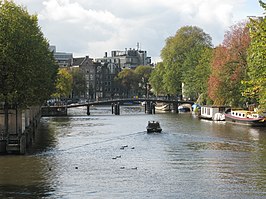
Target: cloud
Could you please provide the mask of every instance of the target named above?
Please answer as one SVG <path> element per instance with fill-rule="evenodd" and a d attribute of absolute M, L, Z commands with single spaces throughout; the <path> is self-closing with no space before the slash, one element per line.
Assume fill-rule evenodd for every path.
<path fill-rule="evenodd" d="M 189 0 L 123 0 L 125 1 L 117 0 L 50 0 L 15 0 L 22 4 L 26 5 L 32 13 L 38 12 L 39 22 L 44 34 L 53 45 L 56 45 L 58 50 L 68 52 L 73 52 L 75 56 L 83 56 L 88 55 L 94 58 L 103 56 L 105 51 L 118 50 L 122 50 L 125 48 L 132 48 L 136 47 L 137 42 L 140 42 L 142 49 L 147 50 L 150 57 L 158 59 L 160 52 L 164 45 L 166 37 L 173 36 L 178 29 L 186 25 L 194 25 L 201 28 L 213 38 L 214 46 L 222 42 L 224 33 L 226 29 L 233 24 L 238 10 L 245 7 L 246 4 L 253 0 Z"/>

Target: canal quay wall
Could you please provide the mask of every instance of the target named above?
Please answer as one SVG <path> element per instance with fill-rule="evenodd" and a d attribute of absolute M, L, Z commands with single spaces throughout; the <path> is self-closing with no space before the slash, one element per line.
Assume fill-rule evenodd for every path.
<path fill-rule="evenodd" d="M 61 116 L 67 116 L 67 107 L 65 106 L 45 106 L 41 107 L 41 116 L 46 117 Z"/>
<path fill-rule="evenodd" d="M 31 146 L 34 140 L 35 136 L 41 116 L 41 106 L 33 106 L 23 110 L 8 108 L 8 122 L 6 121 L 6 117 L 7 113 L 4 109 L 0 109 L 0 154 L 25 154 L 28 147 Z M 6 127 L 6 122 L 8 124 Z"/>

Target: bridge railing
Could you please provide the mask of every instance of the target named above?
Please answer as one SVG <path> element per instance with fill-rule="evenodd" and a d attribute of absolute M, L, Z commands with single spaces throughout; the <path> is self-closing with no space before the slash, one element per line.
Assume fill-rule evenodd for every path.
<path fill-rule="evenodd" d="M 133 102 L 139 102 L 150 101 L 155 102 L 170 103 L 185 104 L 183 103 L 192 104 L 190 105 L 194 104 L 194 101 L 187 101 L 175 99 L 171 99 L 153 98 L 123 98 L 119 99 L 112 99 L 100 100 L 92 101 L 80 104 L 79 103 L 75 104 L 71 104 L 66 106 L 67 108 L 71 108 L 84 106 L 99 105 L 105 105 L 115 103 Z"/>

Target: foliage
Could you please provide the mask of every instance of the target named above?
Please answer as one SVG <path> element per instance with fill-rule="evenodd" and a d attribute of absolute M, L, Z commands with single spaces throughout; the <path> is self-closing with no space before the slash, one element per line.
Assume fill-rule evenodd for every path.
<path fill-rule="evenodd" d="M 247 60 L 247 49 L 250 43 L 249 31 L 245 23 L 238 23 L 230 28 L 230 29 L 226 34 L 222 45 L 219 46 L 215 49 L 213 58 L 211 71 L 211 75 L 209 79 L 208 88 L 209 96 L 213 101 L 215 105 L 224 105 L 239 106 L 243 105 L 245 99 L 241 94 L 241 81 L 246 78 Z"/>
<path fill-rule="evenodd" d="M 37 16 L 35 15 L 29 15 L 27 11 L 23 8 L 10 1 L 0 0 L 0 80 L 0 101 L 11 104 L 15 104 L 20 107 L 24 107 L 42 103 L 46 99 L 49 97 L 54 87 L 54 83 L 57 71 L 57 67 L 52 54 L 49 50 L 49 45 L 47 41 L 44 37 L 38 25 Z"/>
<path fill-rule="evenodd" d="M 225 76 L 225 74 L 223 74 L 224 70 L 223 69 L 228 58 L 226 52 L 226 48 L 221 45 L 214 49 L 214 51 L 213 60 L 211 64 L 211 74 L 208 80 L 208 95 L 214 102 L 214 104 L 221 105 L 225 103 L 225 97 L 223 96 L 227 93 L 223 90 L 226 86 L 225 83 L 222 78 L 226 77 Z"/>
<path fill-rule="evenodd" d="M 178 30 L 174 36 L 167 38 L 166 43 L 164 47 L 161 52 L 161 56 L 163 60 L 163 64 L 165 69 L 165 72 L 163 78 L 163 86 L 165 91 L 169 94 L 175 95 L 177 94 L 181 95 L 182 91 L 182 86 L 181 88 L 182 83 L 186 83 L 187 77 L 191 75 L 191 71 L 193 71 L 198 64 L 201 54 L 202 50 L 212 46 L 211 42 L 211 38 L 208 34 L 204 33 L 202 29 L 194 26 L 184 26 Z"/>
<path fill-rule="evenodd" d="M 72 87 L 73 96 L 80 98 L 81 95 L 84 95 L 87 89 L 86 83 L 86 79 L 84 74 L 81 70 L 77 69 L 74 68 L 71 72 L 71 73 L 73 80 L 73 89 Z"/>
<path fill-rule="evenodd" d="M 153 70 L 149 79 L 149 83 L 151 84 L 153 91 L 156 95 L 165 94 L 167 94 L 164 89 L 163 86 L 163 78 L 165 70 L 163 63 L 164 62 L 160 62 L 158 63 L 157 63 L 154 70 Z"/>
<path fill-rule="evenodd" d="M 56 91 L 53 95 L 53 97 L 58 98 L 67 98 L 71 95 L 72 89 L 73 78 L 69 71 L 66 69 L 60 69 L 58 72 L 57 78 L 56 81 Z"/>
<path fill-rule="evenodd" d="M 134 71 L 136 77 L 136 81 L 137 80 L 140 91 L 139 95 L 146 93 L 144 94 L 146 94 L 148 87 L 149 79 L 153 70 L 152 66 L 138 66 Z"/>
<path fill-rule="evenodd" d="M 134 71 L 139 82 L 147 83 L 149 78 L 150 78 L 151 74 L 153 70 L 154 69 L 150 66 L 138 66 Z"/>
<path fill-rule="evenodd" d="M 195 68 L 195 69 L 188 70 L 187 74 L 184 78 L 184 82 L 186 82 L 184 85 L 184 94 L 185 96 L 189 96 L 192 98 L 198 98 L 197 103 L 201 104 L 205 104 L 207 100 L 207 98 L 208 92 L 207 94 L 208 86 L 208 79 L 210 75 L 211 71 L 210 66 L 211 61 L 213 52 L 213 48 L 205 48 L 203 49 L 202 50 L 201 55 Z"/>
<path fill-rule="evenodd" d="M 256 19 L 251 18 L 249 26 L 250 30 L 251 44 L 248 50 L 248 63 L 247 74 L 248 78 L 247 81 L 242 81 L 245 88 L 242 94 L 248 98 L 250 102 L 259 104 L 260 108 L 266 110 L 266 53 L 266 16 Z M 266 12 L 266 4 L 261 1 L 259 2 Z"/>
<path fill-rule="evenodd" d="M 116 78 L 117 81 L 120 82 L 121 86 L 125 89 L 127 97 L 129 97 L 128 94 L 129 96 L 129 91 L 133 89 L 133 88 L 137 88 L 138 86 L 138 84 L 136 76 L 133 70 L 131 69 L 125 68 L 127 69 L 124 69 L 120 72 L 118 74 Z"/>
<path fill-rule="evenodd" d="M 116 79 L 124 89 L 126 93 L 127 96 L 127 98 L 130 92 L 130 91 L 135 92 L 139 91 L 139 95 L 146 92 L 148 81 L 152 72 L 153 68 L 150 66 L 138 66 L 135 70 L 131 69 L 124 69 L 120 72 L 118 74 L 116 78 Z"/>

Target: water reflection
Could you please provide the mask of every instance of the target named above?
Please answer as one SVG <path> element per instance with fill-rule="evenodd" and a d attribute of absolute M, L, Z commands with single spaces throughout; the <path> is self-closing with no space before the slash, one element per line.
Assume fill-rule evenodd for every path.
<path fill-rule="evenodd" d="M 45 188 L 46 185 L 45 184 L 43 185 L 26 185 L 28 186 L 22 185 L 0 185 L 0 191 L 1 189 L 0 197 L 3 198 L 17 198 L 15 199 L 26 198 L 32 199 L 41 198 L 49 198 L 53 195 L 54 189 L 53 191 L 53 187 L 49 187 Z M 34 195 L 32 194 L 33 192 L 34 194 Z"/>
<path fill-rule="evenodd" d="M 54 193 L 56 186 L 56 182 L 55 177 L 57 174 L 51 170 L 51 167 L 54 167 L 55 163 L 52 157 L 43 157 L 38 155 L 41 154 L 45 151 L 53 150 L 57 144 L 57 140 L 54 128 L 50 125 L 42 121 L 39 131 L 36 135 L 33 146 L 29 151 L 28 149 L 27 155 L 20 156 L 14 155 L 10 155 L 0 156 L 0 198 L 49 198 Z"/>
<path fill-rule="evenodd" d="M 0 157 L 0 198 L 26 198 L 47 197 L 53 193 L 55 189 L 54 179 L 54 175 L 50 169 L 50 165 L 53 164 L 52 159 L 43 158 L 32 155 L 28 155 L 24 156 L 4 156 Z"/>
<path fill-rule="evenodd" d="M 201 150 L 224 150 L 240 152 L 249 152 L 256 151 L 256 147 L 255 149 L 253 146 L 242 144 L 244 143 L 238 144 L 240 143 L 226 142 L 191 142 L 193 143 L 188 143 L 187 146 L 189 149 L 198 151 Z"/>

